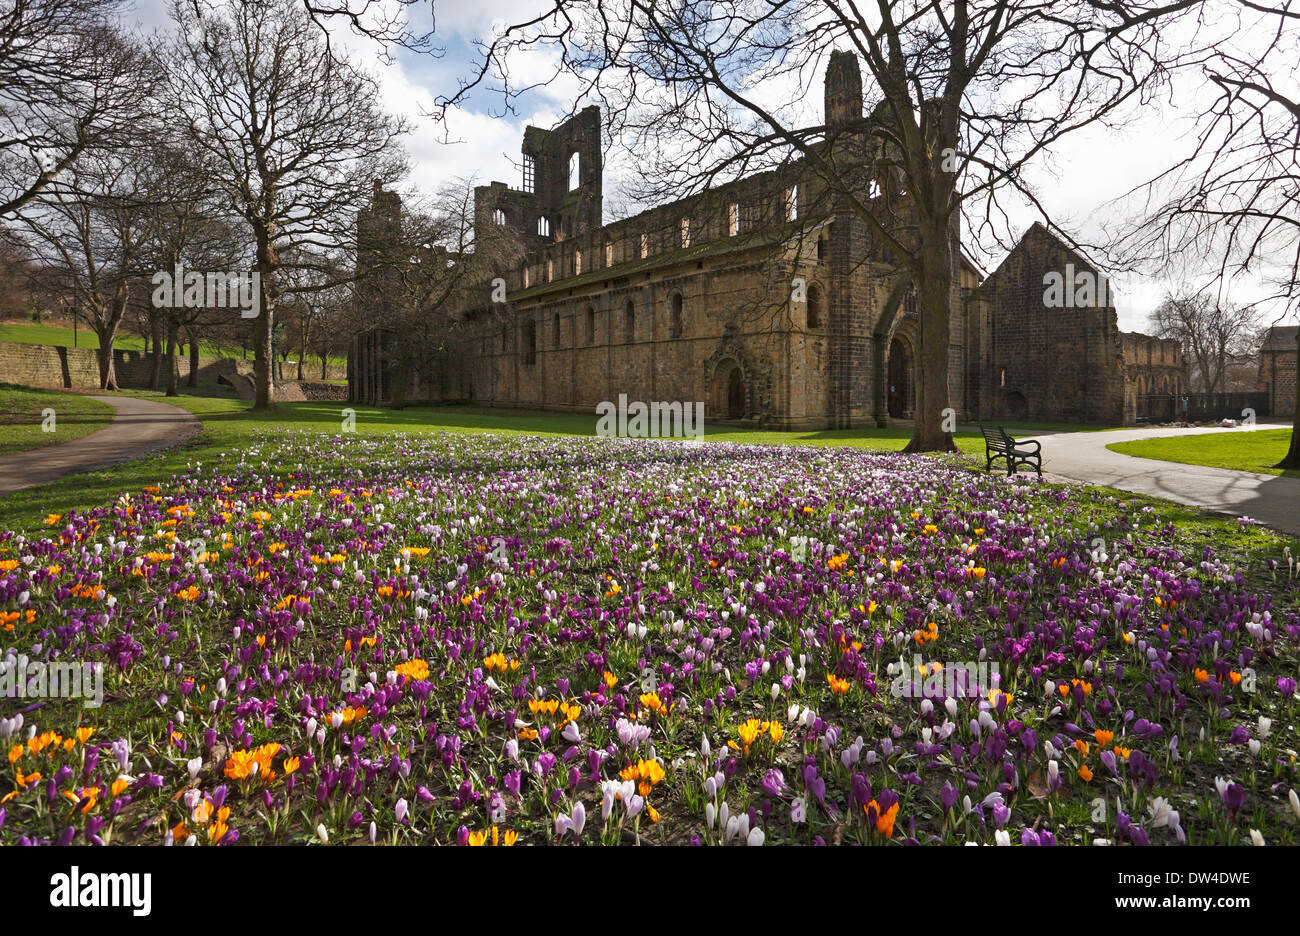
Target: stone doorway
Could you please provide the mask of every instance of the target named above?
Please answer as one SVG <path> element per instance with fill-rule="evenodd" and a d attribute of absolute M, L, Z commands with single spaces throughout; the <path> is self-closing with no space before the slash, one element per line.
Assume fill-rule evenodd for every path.
<path fill-rule="evenodd" d="M 888 414 L 891 418 L 900 419 L 910 418 L 913 414 L 915 397 L 914 361 L 911 344 L 904 338 L 896 337 L 890 342 L 887 370 L 887 392 Z"/>
<path fill-rule="evenodd" d="M 715 372 L 711 397 L 712 410 L 722 418 L 729 419 L 743 419 L 746 415 L 746 396 L 743 372 L 738 362 L 729 358 L 719 363 Z"/>

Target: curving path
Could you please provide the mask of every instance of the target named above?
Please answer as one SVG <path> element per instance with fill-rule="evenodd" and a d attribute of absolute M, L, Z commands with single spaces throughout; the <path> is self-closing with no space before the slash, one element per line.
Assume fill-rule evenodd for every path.
<path fill-rule="evenodd" d="M 1080 433 L 1041 434 L 1044 472 L 1076 480 L 1159 497 L 1236 516 L 1248 516 L 1275 529 L 1300 537 L 1300 479 L 1148 459 L 1122 454 L 1105 448 L 1109 444 L 1157 437 L 1250 431 L 1216 428 L 1150 428 Z M 1258 428 L 1275 428 L 1261 424 Z"/>
<path fill-rule="evenodd" d="M 45 484 L 70 475 L 95 470 L 138 459 L 174 446 L 193 438 L 200 430 L 199 420 L 189 411 L 172 405 L 129 397 L 93 396 L 92 398 L 113 406 L 118 411 L 112 423 L 104 429 L 70 442 L 0 457 L 0 494 Z"/>

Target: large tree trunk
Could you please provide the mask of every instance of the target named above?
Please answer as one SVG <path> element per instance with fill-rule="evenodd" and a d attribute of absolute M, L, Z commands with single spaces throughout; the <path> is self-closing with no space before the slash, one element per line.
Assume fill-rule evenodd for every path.
<path fill-rule="evenodd" d="M 156 391 L 160 388 L 161 380 L 162 354 L 161 343 L 162 327 L 161 316 L 155 313 L 151 318 L 150 324 L 151 342 L 151 366 L 150 389 Z"/>
<path fill-rule="evenodd" d="M 905 452 L 956 451 L 951 433 L 944 430 L 945 411 L 950 405 L 948 384 L 950 311 L 952 275 L 952 244 L 946 219 L 922 222 L 920 253 L 922 268 L 916 284 L 920 327 L 920 345 L 916 392 L 914 432 Z"/>
<path fill-rule="evenodd" d="M 1300 423 L 1300 332 L 1297 332 L 1297 379 L 1295 383 L 1295 393 L 1296 397 L 1291 440 L 1287 455 L 1275 467 L 1282 469 L 1300 470 L 1300 432 L 1297 428 Z"/>
<path fill-rule="evenodd" d="M 176 361 L 176 350 L 179 328 L 178 323 L 173 319 L 169 318 L 167 326 L 166 351 L 166 396 L 179 396 Z"/>
<path fill-rule="evenodd" d="M 99 347 L 96 352 L 99 375 L 99 381 L 100 389 L 116 391 L 120 389 L 117 383 L 115 372 L 113 350 L 113 342 L 115 338 L 112 330 L 104 334 L 99 335 Z"/>
<path fill-rule="evenodd" d="M 327 377 L 328 346 L 323 346 L 321 350 L 321 380 L 325 381 Z"/>
<path fill-rule="evenodd" d="M 94 329 L 98 340 L 97 360 L 101 390 L 119 390 L 115 372 L 113 349 L 117 330 L 125 308 L 125 301 L 116 304 L 112 311 L 104 309 L 93 316 Z"/>

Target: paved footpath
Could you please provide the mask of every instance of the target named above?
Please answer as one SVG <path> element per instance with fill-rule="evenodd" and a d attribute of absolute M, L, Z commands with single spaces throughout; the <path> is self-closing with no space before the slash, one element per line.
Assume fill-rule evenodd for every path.
<path fill-rule="evenodd" d="M 139 459 L 179 444 L 197 435 L 201 427 L 198 419 L 189 411 L 172 405 L 129 397 L 95 396 L 90 397 L 113 406 L 117 411 L 115 419 L 105 428 L 70 442 L 0 457 L 0 494 L 49 483 L 64 477 Z"/>
<path fill-rule="evenodd" d="M 1214 428 L 1153 428 L 1075 433 L 1041 434 L 1044 473 L 1172 500 L 1236 516 L 1246 516 L 1294 536 L 1300 536 L 1300 479 L 1185 464 L 1129 456 L 1106 449 L 1109 444 L 1156 437 L 1251 431 L 1251 430 Z M 1261 425 L 1257 428 L 1278 428 L 1283 426 Z"/>

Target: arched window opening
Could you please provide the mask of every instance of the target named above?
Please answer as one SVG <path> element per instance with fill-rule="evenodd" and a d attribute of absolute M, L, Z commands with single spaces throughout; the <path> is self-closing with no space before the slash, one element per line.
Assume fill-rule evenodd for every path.
<path fill-rule="evenodd" d="M 544 216 L 539 216 L 537 224 L 537 234 L 540 236 L 550 236 L 550 221 Z"/>
<path fill-rule="evenodd" d="M 625 304 L 624 309 L 624 340 L 631 343 L 635 338 L 635 310 L 633 301 L 629 299 Z"/>
<path fill-rule="evenodd" d="M 816 285 L 811 285 L 807 294 L 806 307 L 807 329 L 820 329 L 824 327 L 824 298 L 821 288 Z"/>
<path fill-rule="evenodd" d="M 569 176 L 568 189 L 571 191 L 579 187 L 579 154 L 575 152 L 570 155 L 568 172 Z"/>
<path fill-rule="evenodd" d="M 586 342 L 589 346 L 595 344 L 596 328 L 596 313 L 594 307 L 588 306 L 586 314 Z"/>
<path fill-rule="evenodd" d="M 681 338 L 684 331 L 684 303 L 682 293 L 674 292 L 670 300 L 670 338 Z"/>
<path fill-rule="evenodd" d="M 493 211 L 492 219 L 493 217 L 493 223 L 499 226 L 504 226 L 506 223 L 506 217 L 505 213 L 502 209 L 498 208 Z"/>

